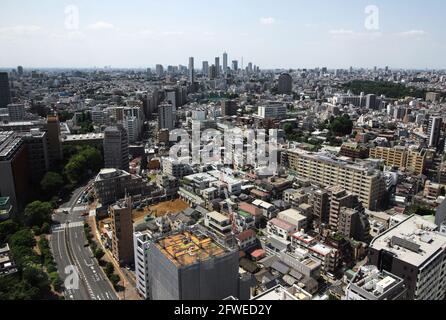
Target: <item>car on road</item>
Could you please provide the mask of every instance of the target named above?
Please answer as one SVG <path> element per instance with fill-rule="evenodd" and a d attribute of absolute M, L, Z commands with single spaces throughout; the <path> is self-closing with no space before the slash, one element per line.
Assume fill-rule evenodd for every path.
<path fill-rule="evenodd" d="M 69 214 L 69 211 L 67 210 L 63 210 L 64 215 L 65 214 Z"/>

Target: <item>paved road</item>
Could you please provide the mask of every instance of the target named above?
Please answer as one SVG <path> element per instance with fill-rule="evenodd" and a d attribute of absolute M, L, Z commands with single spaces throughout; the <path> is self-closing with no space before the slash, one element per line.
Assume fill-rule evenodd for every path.
<path fill-rule="evenodd" d="M 62 280 L 65 281 L 66 277 L 65 270 L 66 266 L 75 266 L 79 272 L 79 289 L 66 289 L 64 293 L 66 299 L 73 300 L 117 300 L 118 298 L 102 270 L 95 259 L 89 247 L 83 247 L 86 241 L 83 228 L 84 223 L 84 219 L 81 215 L 87 208 L 83 205 L 76 204 L 85 188 L 79 188 L 73 192 L 71 199 L 60 208 L 53 216 L 54 224 L 52 233 L 51 246 L 56 263 Z M 65 209 L 69 214 L 62 213 Z"/>

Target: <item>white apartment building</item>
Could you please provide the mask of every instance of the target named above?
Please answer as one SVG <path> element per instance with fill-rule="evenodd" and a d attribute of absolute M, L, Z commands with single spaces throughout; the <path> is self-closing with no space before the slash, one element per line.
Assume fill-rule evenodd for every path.
<path fill-rule="evenodd" d="M 446 296 L 446 235 L 440 233 L 436 231 L 439 226 L 427 221 L 422 217 L 413 215 L 402 222 L 376 237 L 370 244 L 369 258 L 370 262 L 381 270 L 387 271 L 405 280 L 409 300 L 444 300 Z"/>

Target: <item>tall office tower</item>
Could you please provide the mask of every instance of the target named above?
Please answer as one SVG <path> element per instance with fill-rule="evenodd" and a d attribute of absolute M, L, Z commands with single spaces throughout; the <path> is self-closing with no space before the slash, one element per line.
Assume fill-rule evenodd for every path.
<path fill-rule="evenodd" d="M 119 169 L 127 171 L 129 170 L 129 159 L 128 136 L 126 131 L 122 125 L 112 127 L 107 127 L 104 132 L 104 140 L 103 144 L 104 150 L 104 162 L 105 168 L 110 168 Z"/>
<path fill-rule="evenodd" d="M 26 147 L 24 144 L 23 138 L 19 136 L 12 131 L 0 131 L 0 197 L 9 197 L 11 205 L 13 206 L 13 212 L 15 213 L 19 211 L 23 208 L 29 188 L 28 181 L 29 168 L 28 168 Z"/>
<path fill-rule="evenodd" d="M 253 64 L 254 63 L 250 62 L 249 61 L 247 69 L 248 73 L 252 73 L 253 71 Z"/>
<path fill-rule="evenodd" d="M 399 277 L 404 280 L 408 293 L 408 300 L 444 300 L 446 297 L 446 236 L 436 231 L 438 227 L 437 225 L 424 219 L 423 217 L 412 215 L 398 225 L 391 228 L 374 238 L 369 247 L 369 263 L 377 266 L 380 270 L 389 272 Z"/>
<path fill-rule="evenodd" d="M 211 80 L 216 78 L 217 76 L 217 71 L 215 65 L 211 65 L 209 68 L 209 79 L 211 79 Z"/>
<path fill-rule="evenodd" d="M 132 206 L 132 198 L 127 196 L 124 200 L 119 201 L 110 207 L 112 236 L 112 252 L 113 256 L 120 265 L 123 266 L 132 264 L 134 261 L 133 238 Z"/>
<path fill-rule="evenodd" d="M 23 135 L 27 152 L 28 167 L 30 172 L 31 181 L 35 184 L 38 184 L 49 169 L 49 157 L 48 152 L 47 133 L 36 128 L 30 130 L 30 132 Z"/>
<path fill-rule="evenodd" d="M 290 95 L 292 92 L 292 86 L 293 80 L 289 73 L 284 73 L 280 75 L 278 81 L 278 93 L 281 94 L 285 94 Z"/>
<path fill-rule="evenodd" d="M 19 76 L 22 76 L 24 72 L 24 70 L 22 66 L 18 66 L 17 68 L 17 72 Z"/>
<path fill-rule="evenodd" d="M 175 121 L 175 113 L 174 113 L 172 104 L 161 104 L 158 108 L 158 128 L 159 130 L 164 129 L 172 130 L 174 129 Z"/>
<path fill-rule="evenodd" d="M 151 300 L 221 300 L 231 296 L 239 297 L 239 260 L 237 251 L 221 245 L 200 231 L 186 231 L 182 233 L 170 235 L 151 243 L 148 252 L 149 290 Z"/>
<path fill-rule="evenodd" d="M 234 100 L 222 100 L 221 103 L 221 112 L 222 116 L 233 116 L 237 115 L 237 111 L 238 107 L 236 101 Z"/>
<path fill-rule="evenodd" d="M 162 65 L 158 64 L 156 66 L 156 75 L 159 77 L 163 76 L 164 72 L 164 69 Z"/>
<path fill-rule="evenodd" d="M 440 117 L 431 117 L 429 121 L 428 131 L 429 141 L 429 147 L 437 147 L 440 139 L 442 122 L 442 118 Z"/>
<path fill-rule="evenodd" d="M 237 60 L 233 60 L 232 63 L 232 68 L 235 72 L 238 71 L 238 62 Z"/>
<path fill-rule="evenodd" d="M 190 83 L 194 83 L 194 71 L 195 73 L 194 68 L 194 58 L 192 57 L 190 57 L 189 60 L 188 73 L 189 71 L 189 81 Z"/>
<path fill-rule="evenodd" d="M 24 120 L 25 116 L 25 108 L 24 104 L 8 104 L 7 109 L 8 109 L 9 119 L 12 122 L 16 121 L 20 121 Z"/>
<path fill-rule="evenodd" d="M 50 167 L 56 166 L 63 158 L 60 128 L 60 124 L 58 116 L 47 116 L 47 134 L 48 150 Z"/>
<path fill-rule="evenodd" d="M 10 87 L 8 73 L 6 72 L 0 72 L 0 108 L 6 108 L 11 101 L 10 91 Z"/>
<path fill-rule="evenodd" d="M 220 74 L 220 59 L 221 58 L 217 57 L 215 59 L 215 66 L 216 76 L 217 78 Z"/>
<path fill-rule="evenodd" d="M 366 108 L 371 109 L 378 109 L 379 105 L 378 100 L 376 95 L 372 94 L 368 94 L 367 96 L 366 94 Z"/>
<path fill-rule="evenodd" d="M 223 73 L 226 74 L 228 70 L 228 55 L 225 51 L 223 54 Z"/>
<path fill-rule="evenodd" d="M 209 75 L 209 65 L 208 61 L 203 61 L 202 68 L 202 74 L 206 77 L 210 76 Z"/>

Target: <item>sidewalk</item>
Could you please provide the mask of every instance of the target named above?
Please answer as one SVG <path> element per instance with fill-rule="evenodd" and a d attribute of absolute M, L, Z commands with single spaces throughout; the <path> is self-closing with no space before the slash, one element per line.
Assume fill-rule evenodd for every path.
<path fill-rule="evenodd" d="M 90 225 L 95 238 L 95 240 L 104 252 L 105 254 L 102 259 L 113 264 L 115 268 L 115 273 L 118 273 L 121 279 L 120 284 L 124 289 L 124 291 L 116 292 L 120 300 L 141 300 L 134 285 L 136 279 L 129 280 L 127 276 L 123 271 L 117 262 L 113 257 L 109 250 L 106 249 L 103 245 L 94 217 L 89 217 L 88 222 Z"/>

